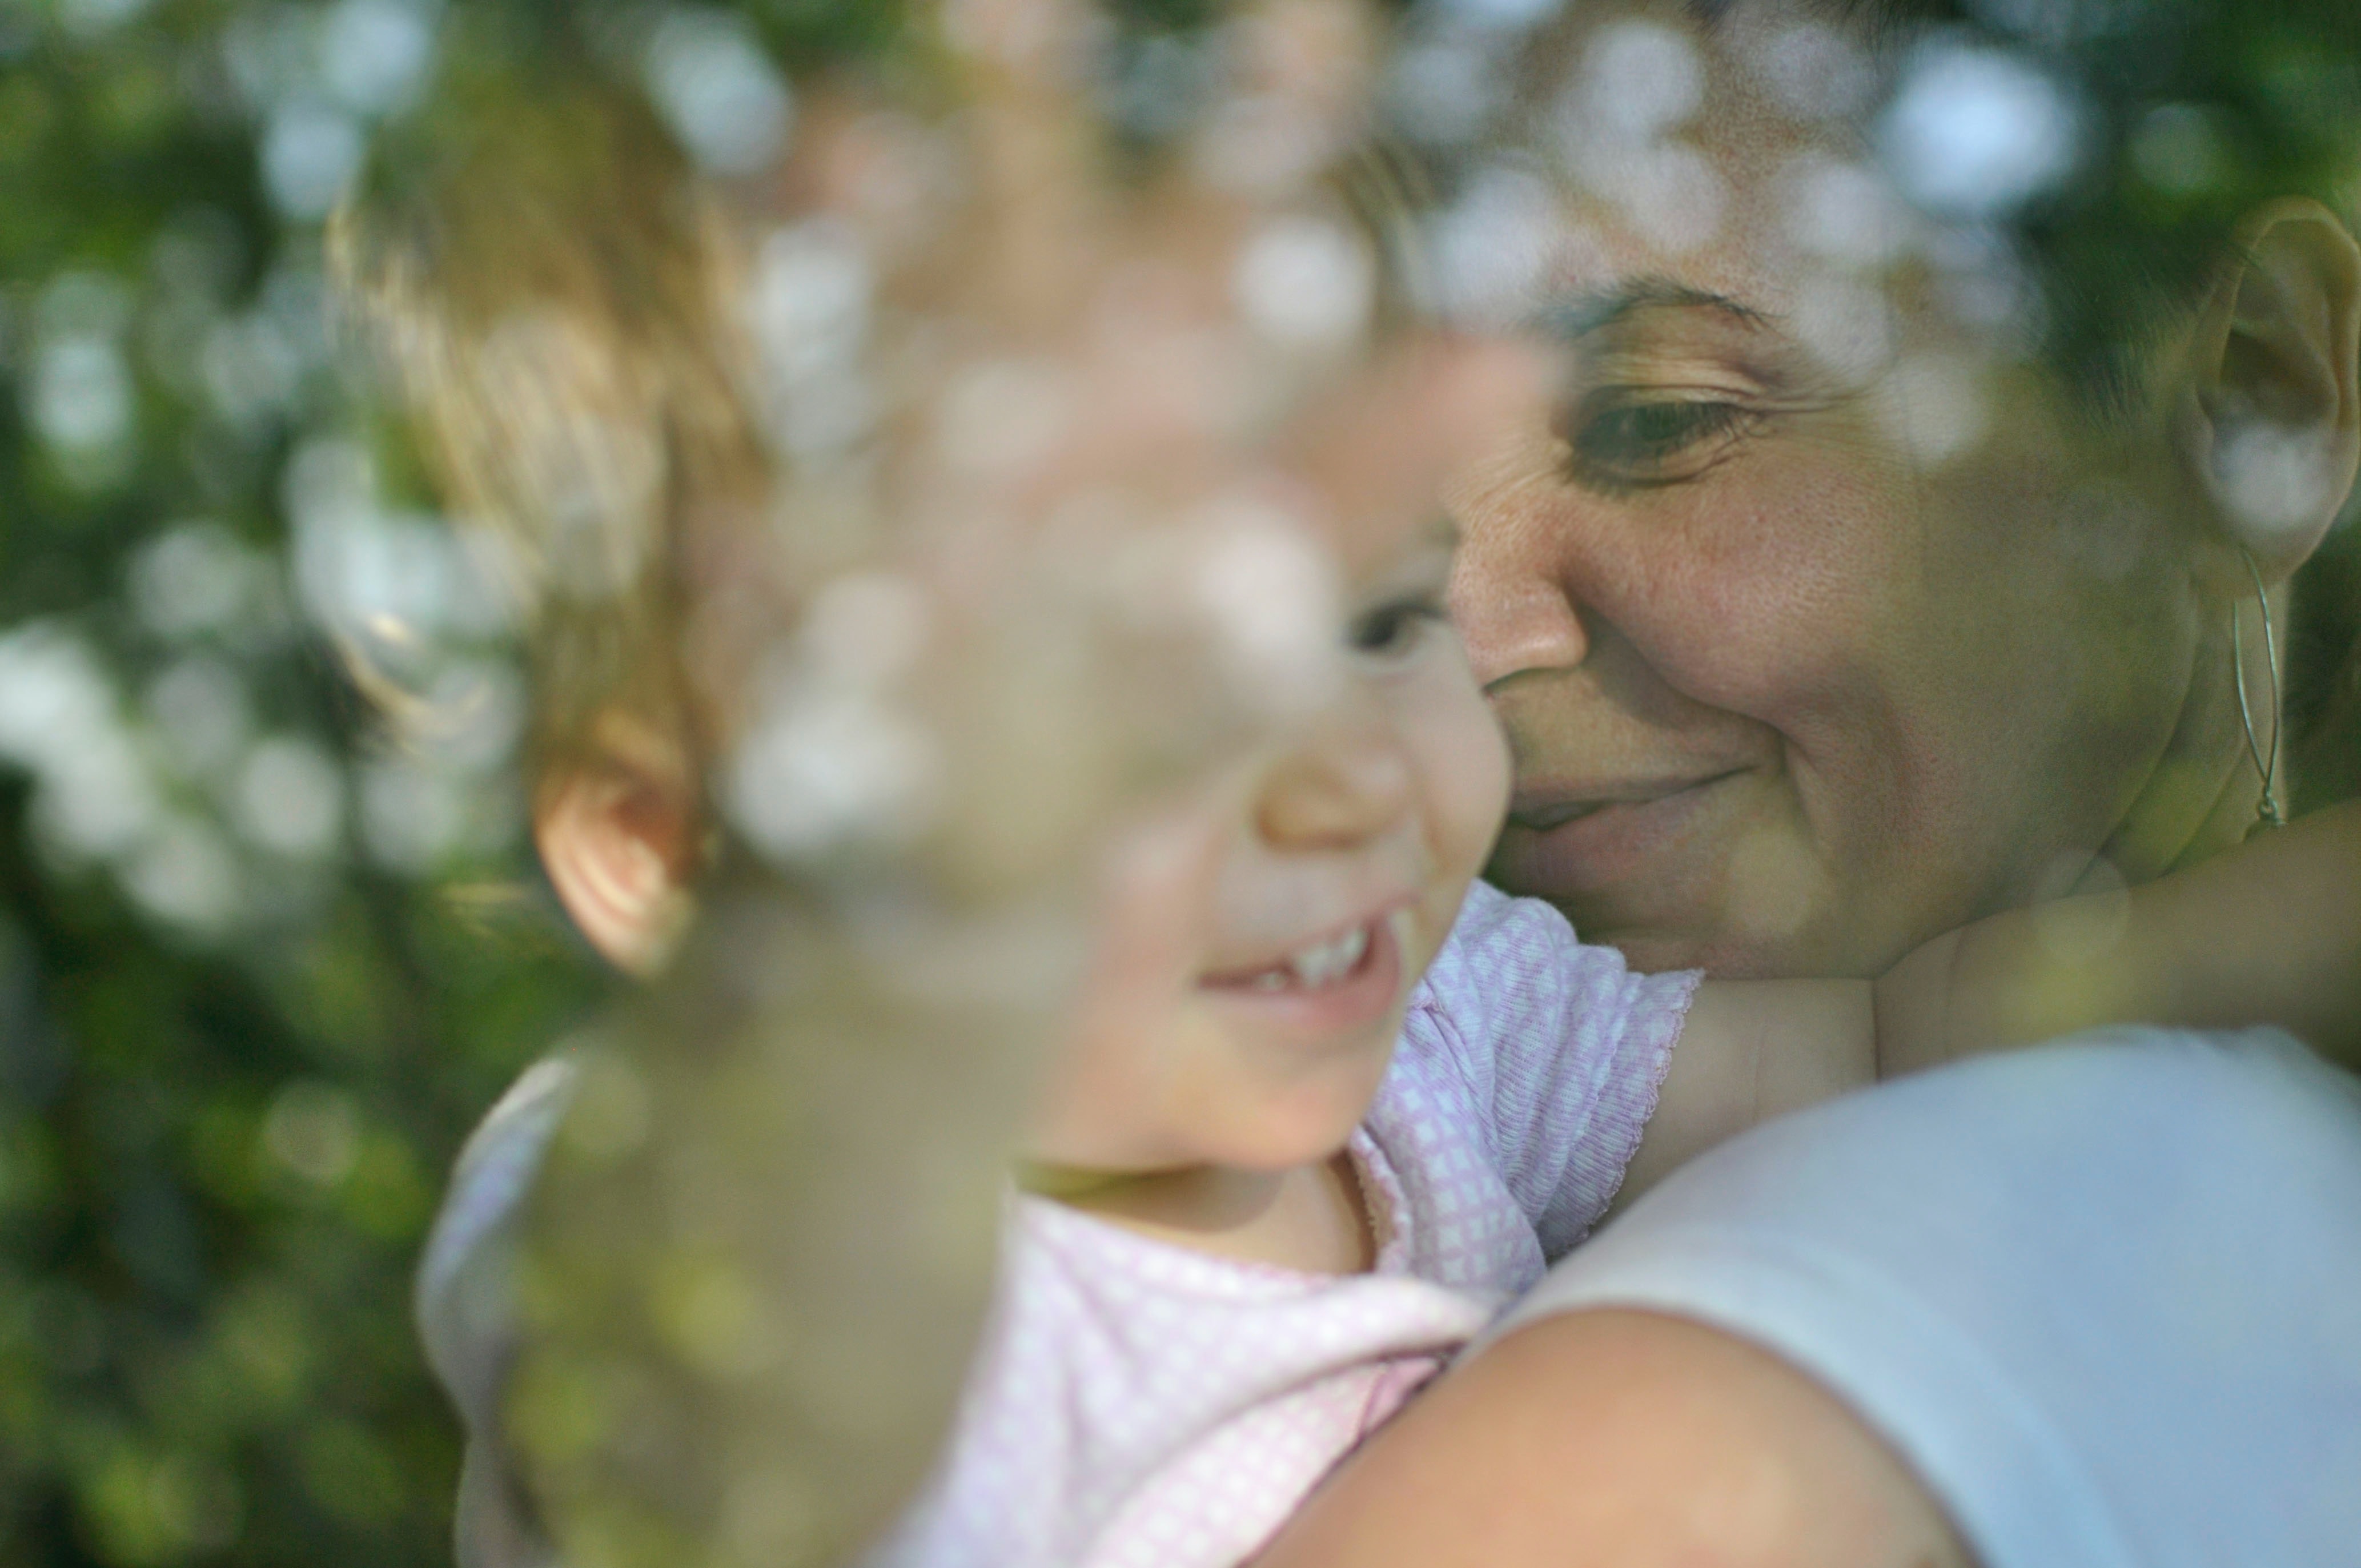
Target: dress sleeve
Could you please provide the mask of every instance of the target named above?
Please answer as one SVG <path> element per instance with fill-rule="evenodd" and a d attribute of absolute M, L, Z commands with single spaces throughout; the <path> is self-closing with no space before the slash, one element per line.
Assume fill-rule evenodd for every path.
<path fill-rule="evenodd" d="M 528 1195 L 575 1084 L 574 1063 L 552 1057 L 530 1069 L 494 1108 L 463 1149 L 422 1261 L 415 1296 L 417 1319 L 429 1364 L 456 1407 L 466 1431 L 466 1450 L 456 1510 L 457 1568 L 551 1568 L 556 1559 L 507 1443 L 501 1409 L 519 1341 L 514 1292 L 515 1255 Z"/>
<path fill-rule="evenodd" d="M 1545 1256 L 1554 1259 L 1588 1234 L 1614 1197 L 1650 1115 L 1699 979 L 1698 970 L 1639 975 L 1612 948 L 1581 944 L 1562 914 L 1538 900 L 1511 898 L 1479 882 L 1412 1004 L 1413 1025 L 1434 1037 L 1466 1082 L 1505 1183 L 1535 1228 Z"/>

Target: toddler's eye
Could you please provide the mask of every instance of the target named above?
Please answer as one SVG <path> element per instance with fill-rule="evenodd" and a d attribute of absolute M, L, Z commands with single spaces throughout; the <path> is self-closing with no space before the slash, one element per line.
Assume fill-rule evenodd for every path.
<path fill-rule="evenodd" d="M 1587 400 L 1564 434 L 1569 444 L 1572 477 L 1603 488 L 1641 488 L 1676 483 L 1704 471 L 1746 433 L 1755 416 L 1752 411 L 1735 403 L 1697 397 L 1655 397 L 1643 401 L 1616 389 Z"/>
<path fill-rule="evenodd" d="M 1355 652 L 1380 657 L 1400 656 L 1416 646 L 1427 630 L 1443 620 L 1446 612 L 1439 598 L 1423 596 L 1385 603 L 1354 619 L 1347 631 L 1348 644 Z"/>

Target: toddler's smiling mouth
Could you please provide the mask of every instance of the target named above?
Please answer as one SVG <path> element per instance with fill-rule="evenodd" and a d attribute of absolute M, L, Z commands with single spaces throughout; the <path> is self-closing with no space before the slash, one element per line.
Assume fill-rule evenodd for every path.
<path fill-rule="evenodd" d="M 1379 1014 L 1390 1005 L 1400 984 L 1412 910 L 1399 905 L 1389 911 L 1298 947 L 1278 961 L 1207 975 L 1199 982 L 1204 990 L 1257 1008 L 1275 1007 L 1303 1024 L 1325 1027 L 1351 1025 Z"/>
<path fill-rule="evenodd" d="M 1213 977 L 1207 982 L 1223 988 L 1268 992 L 1293 990 L 1317 991 L 1342 981 L 1362 966 L 1372 947 L 1372 928 L 1376 921 L 1355 927 L 1337 936 L 1301 947 L 1279 963 L 1254 971 Z"/>

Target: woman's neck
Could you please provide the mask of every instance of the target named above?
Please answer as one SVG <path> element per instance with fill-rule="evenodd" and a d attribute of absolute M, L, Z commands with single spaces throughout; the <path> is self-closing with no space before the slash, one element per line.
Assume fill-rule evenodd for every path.
<path fill-rule="evenodd" d="M 2257 818 L 2262 784 L 2246 750 L 2246 735 L 2237 706 L 2227 622 L 2199 638 L 2189 686 L 2172 733 L 2133 803 L 2101 851 L 2114 872 L 2134 885 L 2192 865 L 2240 841 Z M 2249 684 L 2257 737 L 2267 744 L 2272 737 L 2268 674 L 2260 659 L 2259 637 L 2248 647 Z M 2283 802 L 2288 792 L 2283 773 L 2279 792 Z"/>
<path fill-rule="evenodd" d="M 1367 1271 L 1375 1263 L 1375 1235 L 1357 1176 L 1347 1155 L 1341 1153 L 1325 1161 L 1275 1173 L 1213 1166 L 1097 1178 L 1053 1176 L 1026 1184 L 1038 1194 L 1154 1239 L 1212 1255 L 1311 1273 L 1348 1274 Z"/>

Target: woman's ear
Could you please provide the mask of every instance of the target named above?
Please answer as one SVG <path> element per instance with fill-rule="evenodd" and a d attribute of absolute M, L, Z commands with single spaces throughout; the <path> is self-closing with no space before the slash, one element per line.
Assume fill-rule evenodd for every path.
<path fill-rule="evenodd" d="M 577 927 L 601 954 L 625 971 L 643 978 L 660 969 L 691 909 L 689 886 L 695 873 L 701 831 L 700 799 L 686 746 L 676 735 L 620 709 L 601 713 L 569 759 L 553 766 L 537 793 L 533 822 L 536 844 L 551 883 Z"/>
<path fill-rule="evenodd" d="M 2233 235 L 2231 252 L 2199 317 L 2183 429 L 2186 455 L 2228 543 L 2246 546 L 2267 583 L 2280 582 L 2309 558 L 2339 513 L 2353 486 L 2361 447 L 2361 249 L 2334 214 L 2314 200 L 2291 197 L 2265 203 L 2248 214 Z M 2243 566 L 2234 566 L 2235 582 L 2246 581 Z"/>

